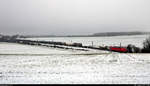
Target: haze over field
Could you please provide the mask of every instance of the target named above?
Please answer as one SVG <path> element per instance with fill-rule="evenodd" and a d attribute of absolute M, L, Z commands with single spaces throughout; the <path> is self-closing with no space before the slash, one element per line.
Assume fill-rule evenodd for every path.
<path fill-rule="evenodd" d="M 101 32 L 133 31 L 150 31 L 150 9 L 149 11 L 150 5 L 149 6 L 150 0 L 0 0 L 0 32 L 4 34 L 20 34 L 33 35 L 37 34 L 60 35 L 85 35 L 94 33 Z"/>

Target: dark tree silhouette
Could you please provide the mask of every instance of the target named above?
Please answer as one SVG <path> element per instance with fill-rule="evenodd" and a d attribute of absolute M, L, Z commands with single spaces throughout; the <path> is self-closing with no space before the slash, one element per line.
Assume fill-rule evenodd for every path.
<path fill-rule="evenodd" d="M 150 36 L 147 38 L 146 39 L 143 43 L 143 48 L 146 49 L 150 49 Z"/>

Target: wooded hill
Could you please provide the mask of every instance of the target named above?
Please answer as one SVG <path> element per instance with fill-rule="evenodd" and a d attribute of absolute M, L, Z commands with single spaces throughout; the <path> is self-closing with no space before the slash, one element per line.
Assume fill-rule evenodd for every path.
<path fill-rule="evenodd" d="M 117 36 L 130 35 L 139 35 L 150 34 L 150 32 L 107 32 L 103 33 L 96 33 L 91 36 Z"/>
<path fill-rule="evenodd" d="M 40 37 L 97 37 L 110 36 L 118 36 L 131 35 L 140 35 L 149 34 L 150 36 L 150 32 L 140 32 L 136 31 L 138 32 L 105 32 L 95 33 L 91 35 L 11 35 L 14 36 L 19 36 L 21 38 L 27 38 Z M 8 35 L 4 35 L 0 34 L 0 37 L 4 36 L 3 37 Z"/>

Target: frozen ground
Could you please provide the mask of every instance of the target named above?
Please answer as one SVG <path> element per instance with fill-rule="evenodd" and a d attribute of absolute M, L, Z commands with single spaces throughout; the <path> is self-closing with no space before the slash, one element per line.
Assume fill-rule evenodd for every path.
<path fill-rule="evenodd" d="M 17 44 L 9 43 L 0 43 L 0 84 L 150 84 L 150 54 L 125 54 L 115 53 L 100 51 L 78 51 L 66 50 L 50 48 L 34 46 Z"/>
<path fill-rule="evenodd" d="M 52 41 L 57 41 L 69 43 L 75 43 L 73 42 L 82 43 L 84 45 L 88 45 L 86 46 L 92 45 L 92 41 L 94 45 L 95 46 L 99 46 L 108 45 L 106 46 L 114 45 L 119 46 L 121 42 L 122 47 L 123 46 L 127 46 L 128 44 L 132 44 L 138 47 L 141 47 L 142 49 L 143 45 L 144 44 L 142 44 L 144 40 L 148 37 L 150 36 L 148 35 L 134 35 L 132 36 L 121 36 L 105 37 L 55 37 L 39 38 L 27 38 L 25 39 L 33 40 L 37 40 Z"/>

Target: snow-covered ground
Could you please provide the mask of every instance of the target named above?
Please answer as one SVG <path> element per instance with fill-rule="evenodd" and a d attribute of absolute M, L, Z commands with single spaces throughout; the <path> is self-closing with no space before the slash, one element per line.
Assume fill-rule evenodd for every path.
<path fill-rule="evenodd" d="M 115 53 L 103 51 L 95 51 L 93 50 L 87 51 L 65 50 L 61 49 L 51 48 L 36 46 L 18 44 L 10 43 L 0 43 L 0 84 L 150 84 L 150 54 L 125 54 Z"/>
<path fill-rule="evenodd" d="M 127 46 L 129 44 L 133 44 L 138 47 L 141 47 L 142 49 L 143 45 L 144 44 L 142 44 L 144 40 L 148 37 L 150 36 L 148 35 L 134 35 L 130 36 L 120 36 L 104 37 L 50 37 L 44 38 L 46 37 L 42 38 L 25 38 L 31 40 L 35 40 L 50 41 L 57 41 L 69 43 L 75 43 L 73 42 L 82 43 L 84 45 L 88 45 L 86 46 L 92 45 L 92 41 L 94 46 L 98 46 L 107 45 L 107 46 L 114 45 L 119 46 L 121 42 L 122 47 L 123 46 Z"/>

